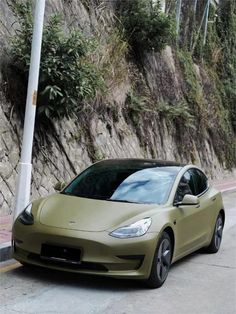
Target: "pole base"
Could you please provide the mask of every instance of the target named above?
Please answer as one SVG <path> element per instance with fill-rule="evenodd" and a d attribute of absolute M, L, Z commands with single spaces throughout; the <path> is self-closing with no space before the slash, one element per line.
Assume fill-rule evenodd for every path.
<path fill-rule="evenodd" d="M 13 219 L 15 220 L 20 213 L 28 205 L 30 198 L 31 177 L 32 165 L 31 163 L 24 163 L 20 162 L 19 165 L 19 171 L 17 185 L 16 193 L 14 210 Z"/>

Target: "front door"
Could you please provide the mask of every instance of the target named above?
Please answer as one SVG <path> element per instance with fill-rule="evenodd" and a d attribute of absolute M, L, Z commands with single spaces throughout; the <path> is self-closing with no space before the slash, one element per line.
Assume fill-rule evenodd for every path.
<path fill-rule="evenodd" d="M 176 248 L 177 246 L 176 256 L 180 257 L 185 255 L 199 248 L 206 241 L 208 234 L 207 230 L 207 226 L 208 222 L 206 218 L 205 197 L 199 196 L 199 204 L 195 205 L 181 205 L 177 208 L 176 225 Z M 199 192 L 196 191 L 195 184 L 193 173 L 189 169 L 182 177 L 179 183 L 176 194 L 175 198 L 175 202 L 181 202 L 185 194 L 195 195 Z"/>

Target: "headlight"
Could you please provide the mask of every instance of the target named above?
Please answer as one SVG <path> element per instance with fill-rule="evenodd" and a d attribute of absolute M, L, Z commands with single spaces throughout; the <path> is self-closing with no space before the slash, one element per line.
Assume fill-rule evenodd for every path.
<path fill-rule="evenodd" d="M 32 203 L 30 203 L 19 216 L 19 219 L 23 224 L 28 225 L 32 225 L 34 222 L 34 218 L 31 212 L 32 208 Z"/>
<path fill-rule="evenodd" d="M 138 237 L 144 235 L 148 230 L 150 226 L 152 221 L 151 218 L 145 218 L 143 219 L 138 221 L 134 223 L 127 226 L 122 227 L 117 229 L 110 233 L 111 236 L 119 238 L 125 238 Z"/>

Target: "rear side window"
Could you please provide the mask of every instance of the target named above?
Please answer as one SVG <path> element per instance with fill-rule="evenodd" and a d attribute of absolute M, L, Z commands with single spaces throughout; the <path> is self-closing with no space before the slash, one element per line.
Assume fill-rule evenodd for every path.
<path fill-rule="evenodd" d="M 207 190 L 208 186 L 208 180 L 204 173 L 201 171 L 197 169 L 192 169 L 190 170 L 192 178 L 194 185 L 194 195 L 196 195 L 196 196 L 203 193 L 203 192 Z"/>

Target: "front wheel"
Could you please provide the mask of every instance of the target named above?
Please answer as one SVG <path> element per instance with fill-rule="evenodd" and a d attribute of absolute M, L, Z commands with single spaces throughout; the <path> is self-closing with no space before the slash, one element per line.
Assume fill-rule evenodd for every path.
<path fill-rule="evenodd" d="M 224 226 L 222 214 L 219 214 L 217 218 L 215 226 L 214 231 L 210 245 L 206 248 L 206 252 L 209 253 L 215 253 L 219 250 L 223 234 L 223 224 Z"/>
<path fill-rule="evenodd" d="M 146 281 L 147 285 L 151 288 L 157 288 L 163 285 L 168 275 L 169 269 L 171 264 L 172 252 L 172 247 L 171 240 L 167 232 L 163 232 L 163 233 L 158 242 L 158 243 L 153 260 L 151 272 L 149 277 Z"/>

